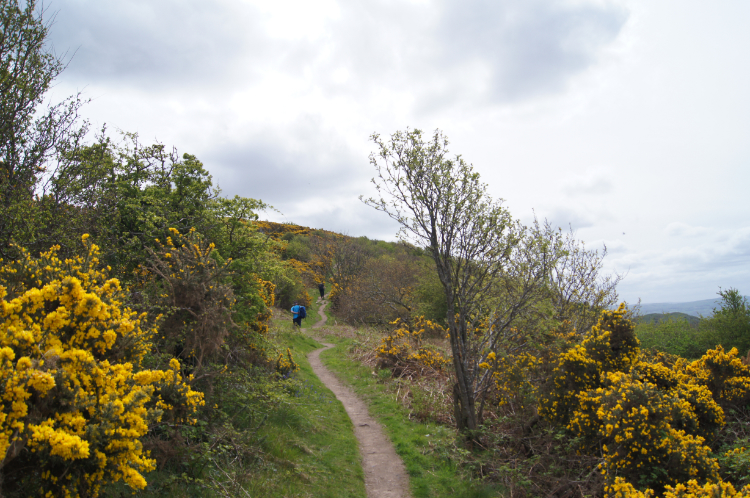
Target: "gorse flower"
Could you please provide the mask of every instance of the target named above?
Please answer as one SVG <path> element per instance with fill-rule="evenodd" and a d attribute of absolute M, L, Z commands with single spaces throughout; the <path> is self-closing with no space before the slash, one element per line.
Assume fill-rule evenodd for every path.
<path fill-rule="evenodd" d="M 59 496 L 97 496 L 102 483 L 122 480 L 135 490 L 146 486 L 142 472 L 152 470 L 155 464 L 143 450 L 140 440 L 147 432 L 149 422 L 158 421 L 168 414 L 186 421 L 203 401 L 203 395 L 190 389 L 181 376 L 179 363 L 175 359 L 167 371 L 142 370 L 141 365 L 155 331 L 144 327 L 144 319 L 122 305 L 124 296 L 119 282 L 99 269 L 98 248 L 82 236 L 87 252 L 85 256 L 62 261 L 57 258 L 57 247 L 33 259 L 25 250 L 17 262 L 0 267 L 0 452 L 5 455 L 4 472 L 11 472 L 16 466 L 34 470 L 42 480 L 39 494 Z"/>
<path fill-rule="evenodd" d="M 422 344 L 422 337 L 426 330 L 437 330 L 444 332 L 443 328 L 438 324 L 419 316 L 415 319 L 414 324 L 403 323 L 399 318 L 390 324 L 398 326 L 391 334 L 383 338 L 381 346 L 376 351 L 377 357 L 388 360 L 396 364 L 414 366 L 420 368 L 428 368 L 440 371 L 450 362 L 440 352 Z"/>
<path fill-rule="evenodd" d="M 539 414 L 551 421 L 564 425 L 579 440 L 580 450 L 593 454 L 601 452 L 603 459 L 601 470 L 606 482 L 605 497 L 652 497 L 746 496 L 719 479 L 719 464 L 708 445 L 724 424 L 724 411 L 717 401 L 729 404 L 749 400 L 750 371 L 737 357 L 736 349 L 726 354 L 721 347 L 708 351 L 701 359 L 691 363 L 684 360 L 673 360 L 661 355 L 642 355 L 633 331 L 633 324 L 624 317 L 624 306 L 615 311 L 603 311 L 600 322 L 587 333 L 581 342 L 561 353 L 539 403 Z"/>

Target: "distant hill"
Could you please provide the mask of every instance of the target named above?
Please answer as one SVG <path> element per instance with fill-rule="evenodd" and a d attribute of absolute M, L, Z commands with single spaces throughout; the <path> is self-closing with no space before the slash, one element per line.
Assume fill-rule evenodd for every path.
<path fill-rule="evenodd" d="M 669 313 L 655 313 L 645 314 L 640 317 L 638 322 L 647 323 L 658 323 L 669 320 L 676 321 L 687 320 L 690 325 L 697 326 L 700 320 L 698 317 L 684 313 L 678 312 L 673 312 Z"/>
<path fill-rule="evenodd" d="M 696 317 L 701 316 L 707 317 L 713 315 L 713 308 L 720 308 L 720 299 L 708 299 L 696 301 L 679 303 L 666 303 L 640 304 L 640 311 L 641 315 L 672 313 L 682 313 Z"/>

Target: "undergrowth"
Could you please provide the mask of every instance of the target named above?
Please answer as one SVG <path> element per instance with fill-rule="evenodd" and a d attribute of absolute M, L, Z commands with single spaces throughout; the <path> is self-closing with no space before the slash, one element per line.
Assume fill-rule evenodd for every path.
<path fill-rule="evenodd" d="M 314 374 L 306 358 L 307 353 L 322 346 L 292 327 L 290 314 L 277 311 L 269 331 L 269 340 L 283 350 L 289 349 L 300 369 L 285 379 L 272 376 L 260 369 L 229 372 L 224 381 L 214 383 L 214 389 L 223 391 L 222 403 L 214 406 L 210 420 L 200 420 L 196 426 L 182 428 L 179 435 L 184 441 L 177 447 L 190 448 L 190 455 L 176 455 L 160 468 L 145 476 L 150 485 L 136 496 L 149 497 L 315 497 L 362 497 L 366 495 L 358 448 L 352 425 L 342 405 Z M 132 496 L 131 491 L 120 485 L 113 485 L 106 492 L 107 496 Z M 170 442 L 166 440 L 161 452 L 170 450 Z"/>
<path fill-rule="evenodd" d="M 438 389 L 432 390 L 428 387 L 415 387 L 405 379 L 392 379 L 389 370 L 377 370 L 352 358 L 352 351 L 356 351 L 358 342 L 369 339 L 366 333 L 347 328 L 349 338 L 335 332 L 336 328 L 326 328 L 326 340 L 338 345 L 320 354 L 323 362 L 354 390 L 368 404 L 371 415 L 378 419 L 393 442 L 397 452 L 403 460 L 410 477 L 411 489 L 414 498 L 429 497 L 485 497 L 502 495 L 504 490 L 501 486 L 473 477 L 465 462 L 472 460 L 471 452 L 456 443 L 456 431 L 451 426 L 432 420 L 433 415 L 443 412 L 432 404 L 441 404 L 445 402 L 435 397 Z M 411 398 L 414 402 L 405 404 L 404 396 Z"/>

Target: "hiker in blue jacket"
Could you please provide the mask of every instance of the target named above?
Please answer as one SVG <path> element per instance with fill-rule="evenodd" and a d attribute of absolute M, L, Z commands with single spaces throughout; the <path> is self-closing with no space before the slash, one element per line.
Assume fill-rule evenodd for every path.
<path fill-rule="evenodd" d="M 300 311 L 301 305 L 300 307 L 296 301 L 291 309 L 292 314 L 293 312 L 293 326 L 295 325 L 301 327 L 301 320 L 302 320 Z"/>

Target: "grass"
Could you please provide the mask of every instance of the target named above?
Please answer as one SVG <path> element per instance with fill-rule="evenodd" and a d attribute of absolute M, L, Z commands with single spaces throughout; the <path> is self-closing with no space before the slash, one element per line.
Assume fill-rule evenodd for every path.
<path fill-rule="evenodd" d="M 460 470 L 456 464 L 468 451 L 455 445 L 455 429 L 438 424 L 418 422 L 410 419 L 410 413 L 388 390 L 381 377 L 373 374 L 370 368 L 350 358 L 347 353 L 354 339 L 331 335 L 325 338 L 338 346 L 320 354 L 322 361 L 356 392 L 369 406 L 370 414 L 378 419 L 393 442 L 397 452 L 402 458 L 410 476 L 411 490 L 414 498 L 441 497 L 467 497 L 478 498 L 503 495 L 503 488 L 472 479 Z"/>
<path fill-rule="evenodd" d="M 257 457 L 253 463 L 239 464 L 240 474 L 244 472 L 242 490 L 238 487 L 222 490 L 215 486 L 210 490 L 199 482 L 182 480 L 174 485 L 170 473 L 156 471 L 147 476 L 150 483 L 156 484 L 137 494 L 141 496 L 181 496 L 212 497 L 216 496 L 289 497 L 365 497 L 364 476 L 358 447 L 351 422 L 341 404 L 314 374 L 306 358 L 306 354 L 322 346 L 317 341 L 307 335 L 317 320 L 318 302 L 313 302 L 303 323 L 303 332 L 293 328 L 289 313 L 277 311 L 269 336 L 283 350 L 289 347 L 300 369 L 286 385 L 288 396 L 280 396 L 278 401 L 257 400 L 257 406 L 247 406 L 248 412 L 264 413 L 268 416 L 253 418 L 251 425 Z M 410 476 L 411 491 L 414 498 L 429 497 L 477 497 L 502 496 L 502 489 L 472 479 L 456 465 L 469 452 L 455 445 L 455 432 L 453 428 L 438 424 L 416 422 L 388 388 L 394 382 L 386 375 L 372 375 L 370 368 L 350 358 L 347 353 L 355 339 L 337 336 L 328 336 L 338 346 L 322 354 L 324 362 L 357 392 L 369 405 L 371 414 L 380 421 L 402 458 Z M 325 330 L 343 333 L 344 327 L 326 326 Z M 122 495 L 113 492 L 112 496 L 130 496 L 129 491 L 123 490 Z M 207 472 L 219 473 L 220 468 L 208 468 Z"/>
<path fill-rule="evenodd" d="M 174 468 L 154 471 L 145 475 L 150 486 L 135 495 L 145 497 L 193 497 L 197 498 L 230 497 L 276 498 L 281 497 L 366 498 L 364 476 L 357 442 L 351 422 L 342 405 L 314 374 L 306 358 L 308 353 L 323 346 L 293 327 L 288 314 L 277 313 L 268 336 L 283 350 L 289 347 L 300 369 L 288 381 L 266 380 L 264 386 L 256 386 L 259 395 L 240 407 L 239 418 L 248 418 L 248 422 L 237 427 L 237 431 L 219 441 L 222 445 L 245 445 L 245 454 L 252 454 L 253 458 L 232 462 L 196 454 L 186 462 L 185 474 Z M 107 488 L 105 495 L 126 497 L 134 494 L 120 481 Z M 235 411 L 236 406 L 218 406 L 216 410 Z M 233 388 L 244 389 L 240 384 Z"/>
<path fill-rule="evenodd" d="M 262 448 L 273 462 L 256 472 L 246 489 L 252 497 L 360 497 L 366 496 L 358 447 L 351 422 L 341 404 L 314 374 L 306 358 L 307 353 L 322 346 L 312 339 L 293 330 L 290 320 L 276 323 L 274 338 L 279 344 L 290 347 L 301 370 L 295 374 L 298 380 L 298 388 L 290 402 L 283 404 L 270 413 L 261 434 L 266 438 Z"/>
<path fill-rule="evenodd" d="M 308 292 L 312 298 L 309 306 L 307 306 L 307 318 L 302 320 L 302 329 L 312 328 L 313 325 L 320 320 L 320 316 L 318 312 L 320 304 L 317 300 L 319 296 L 319 291 L 317 287 L 313 289 L 308 289 Z M 332 324 L 333 322 L 330 313 L 330 301 L 328 305 L 324 311 L 324 313 L 328 320 L 327 324 Z"/>

